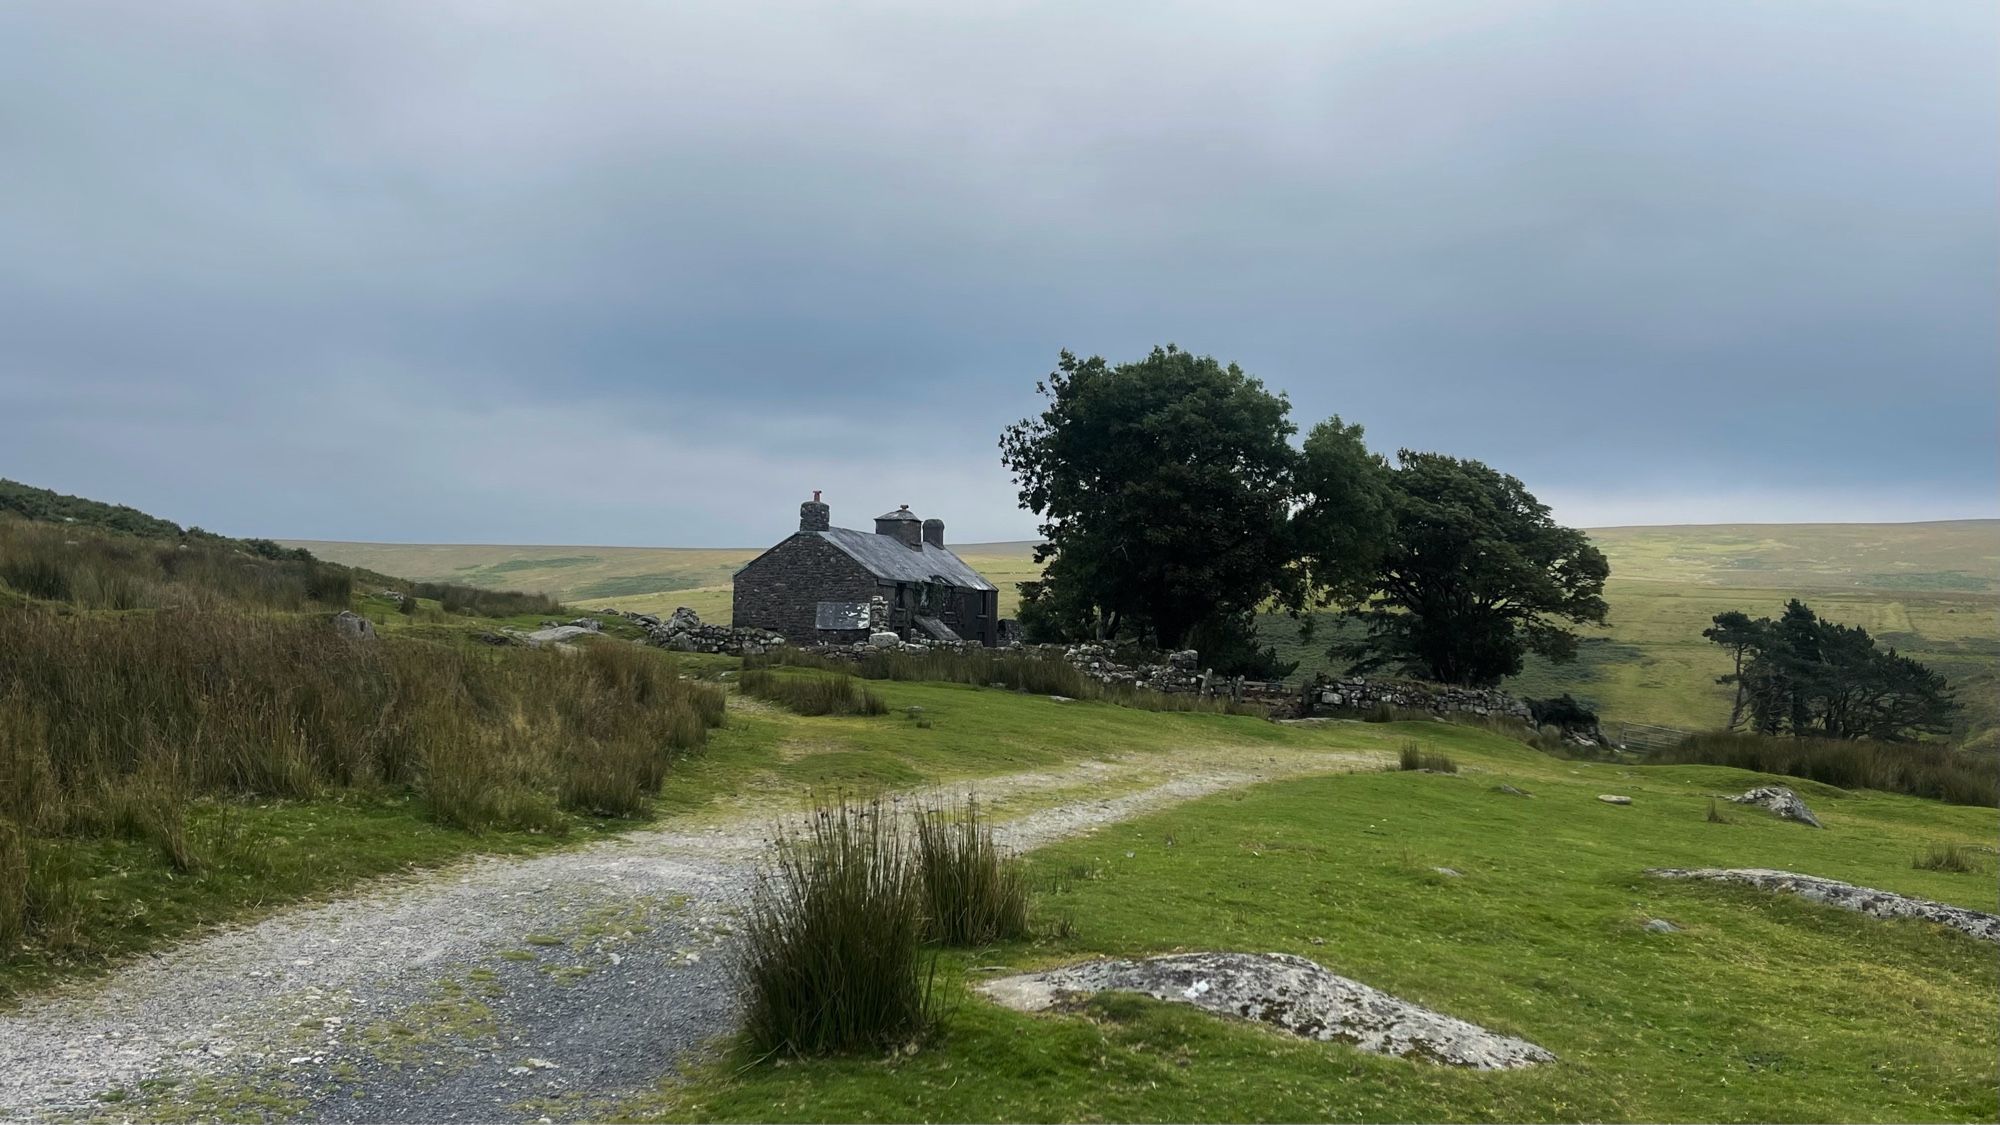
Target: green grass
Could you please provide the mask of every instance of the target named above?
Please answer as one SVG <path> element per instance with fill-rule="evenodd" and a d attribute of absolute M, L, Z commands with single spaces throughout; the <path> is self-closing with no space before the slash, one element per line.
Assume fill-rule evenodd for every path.
<path fill-rule="evenodd" d="M 1776 866 L 1995 910 L 1995 886 L 1982 877 L 1912 868 L 1920 844 L 1990 838 L 1991 812 L 1794 782 L 1829 826 L 1819 833 L 1748 812 L 1720 825 L 1705 819 L 1709 793 L 1742 791 L 1761 776 L 1714 766 L 1632 768 L 1556 761 L 1478 730 L 1397 724 L 1384 735 L 1433 739 L 1464 763 L 1459 777 L 1387 771 L 1280 782 L 1196 802 L 1035 852 L 1030 856 L 1040 940 L 945 959 L 945 989 L 957 997 L 936 1046 L 912 1057 L 745 1067 L 731 1056 L 625 1109 L 644 1120 L 1992 1120 L 1997 1111 L 1993 1061 L 2000 1043 L 2000 967 L 1990 946 L 1922 923 L 1890 923 L 1748 889 L 1648 880 L 1646 866 Z M 1185 948 L 1296 952 L 1389 992 L 1549 1047 L 1562 1061 L 1517 1073 L 1478 1073 L 1367 1055 L 1343 1045 L 1309 1043 L 1139 998 L 1107 998 L 1080 1014 L 1036 1017 L 1003 1011 L 967 993 L 964 982 L 992 965 L 1032 966 Z M 1644 931 L 1655 916 L 1684 927 L 1677 935 Z M 1633 796 L 1623 809 L 1595 801 L 1600 791 Z M 1501 782 L 1535 792 L 1532 800 L 1492 791 Z"/>
<path fill-rule="evenodd" d="M 294 901 L 339 893 L 368 878 L 485 853 L 514 853 L 568 845 L 550 834 L 491 824 L 477 834 L 444 824 L 417 792 L 325 790 L 311 800 L 199 799 L 186 809 L 186 838 L 206 860 L 193 872 L 178 871 L 156 841 L 147 838 L 57 836 L 37 842 L 40 849 L 74 875 L 75 939 L 44 936 L 0 956 L 0 1005 L 61 977 L 102 971 L 122 957 L 162 946 L 208 926 L 254 917 Z M 889 716 L 804 718 L 771 708 L 735 711 L 700 753 L 674 759 L 663 783 L 642 802 L 661 815 L 792 806 L 834 790 L 870 791 L 1053 767 L 1088 757 L 1171 754 L 1191 750 L 1297 752 L 1325 742 L 1323 735 L 1236 716 L 1144 712 L 1093 701 L 1059 704 L 1043 698 L 965 685 L 876 682 L 868 686 L 894 708 Z M 569 842 L 581 844 L 641 822 L 579 814 L 564 817 Z M 733 658 L 682 654 L 675 661 L 685 674 L 712 680 L 737 666 Z M 925 726 L 908 720 L 911 706 L 922 707 Z"/>

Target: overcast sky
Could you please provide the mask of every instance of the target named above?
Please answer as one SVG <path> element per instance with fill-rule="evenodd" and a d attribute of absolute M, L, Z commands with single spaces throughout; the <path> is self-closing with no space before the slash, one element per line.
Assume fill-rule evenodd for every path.
<path fill-rule="evenodd" d="M 1126 360 L 1166 341 L 1236 362 L 1290 396 L 1301 428 L 1334 412 L 1366 425 L 1371 444 L 1473 455 L 1517 475 L 1573 524 L 1936 518 L 1995 515 L 2000 293 L 2000 10 L 1986 0 L 1280 4 L 746 3 L 46 3 L 0 5 L 0 475 L 238 534 L 368 540 L 675 545 L 761 545 L 795 527 L 797 502 L 819 487 L 848 526 L 905 501 L 964 541 L 1028 536 L 995 445 L 1002 425 L 1038 409 L 1033 387 L 1064 348 Z"/>

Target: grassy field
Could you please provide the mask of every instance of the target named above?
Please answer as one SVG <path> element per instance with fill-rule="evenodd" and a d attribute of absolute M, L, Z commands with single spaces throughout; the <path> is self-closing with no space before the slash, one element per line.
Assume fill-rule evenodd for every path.
<path fill-rule="evenodd" d="M 640 1119 L 750 1121 L 1465 1121 L 1990 1121 L 1997 1110 L 1993 1060 L 2000 1048 L 2000 968 L 1989 946 L 1921 923 L 1886 923 L 1774 895 L 1645 879 L 1645 867 L 1715 865 L 1801 870 L 1993 911 L 1992 869 L 1966 876 L 1912 870 L 1912 855 L 1930 843 L 1989 845 L 1993 813 L 1794 782 L 1829 826 L 1818 832 L 1728 804 L 1728 824 L 1705 819 L 1711 794 L 1740 792 L 1761 777 L 1714 767 L 1625 767 L 1559 762 L 1479 730 L 1421 724 L 1337 727 L 1323 736 L 1357 748 L 1417 739 L 1460 762 L 1460 774 L 1372 773 L 1283 781 L 1186 805 L 1031 854 L 1037 940 L 943 958 L 948 1015 L 937 1044 L 911 1057 L 755 1065 L 729 1054 L 621 1110 Z M 978 999 L 967 985 L 999 970 L 1198 949 L 1294 952 L 1376 987 L 1548 1047 L 1560 1062 L 1516 1073 L 1472 1073 L 1297 1039 L 1136 997 L 1107 997 L 1071 1015 L 1017 1015 Z M 1683 933 L 1647 933 L 1647 919 L 1672 920 Z M 1631 795 L 1630 808 L 1598 804 L 1597 793 Z"/>
<path fill-rule="evenodd" d="M 1973 732 L 1995 730 L 2000 663 L 2000 520 L 1903 524 L 1727 525 L 1593 529 L 1590 534 L 1612 562 L 1609 627 L 1592 631 L 1580 661 L 1558 668 L 1535 662 L 1509 688 L 1538 697 L 1567 691 L 1598 707 L 1608 721 L 1658 724 L 1693 730 L 1714 727 L 1728 715 L 1729 693 L 1713 682 L 1727 668 L 1722 654 L 1699 635 L 1714 614 L 1731 609 L 1776 616 L 1787 597 L 1803 597 L 1829 619 L 1864 626 L 1886 643 L 1937 668 L 1961 686 Z M 686 604 L 712 620 L 727 617 L 732 571 L 757 553 L 751 550 L 377 545 L 297 541 L 325 557 L 390 573 L 550 592 L 578 605 L 662 612 Z M 967 544 L 957 550 L 1000 587 L 1003 615 L 1019 604 L 1015 584 L 1038 574 L 1029 543 Z M 1323 636 L 1310 644 L 1299 643 L 1294 624 L 1277 617 L 1266 622 L 1266 634 L 1305 674 L 1330 669 Z"/>
<path fill-rule="evenodd" d="M 1993 1077 L 2000 1036 L 2000 967 L 1990 946 L 1925 924 L 1883 922 L 1760 892 L 1646 879 L 1647 866 L 1770 866 L 1850 880 L 1993 911 L 1993 875 L 1913 870 L 1911 857 L 1928 843 L 1990 844 L 1992 812 L 1794 782 L 1829 826 L 1819 832 L 1729 805 L 1726 824 L 1707 820 L 1710 794 L 1736 792 L 1763 779 L 1719 767 L 1636 767 L 1557 761 L 1482 730 L 1423 724 L 1339 725 L 1311 738 L 1387 749 L 1413 737 L 1459 761 L 1458 775 L 1378 772 L 1284 781 L 1205 799 L 1031 854 L 1036 939 L 942 958 L 948 1015 L 935 1045 L 910 1056 L 760 1065 L 728 1053 L 620 1111 L 656 1120 L 1991 1120 L 1999 1109 Z M 1364 1054 L 1133 997 L 1106 997 L 1073 1014 L 1030 1017 L 983 1002 L 966 985 L 1003 969 L 1199 949 L 1294 952 L 1400 996 L 1547 1046 L 1561 1061 L 1523 1072 L 1479 1073 Z M 1630 808 L 1598 803 L 1602 791 L 1632 796 Z M 1681 933 L 1647 932 L 1651 918 L 1672 920 Z"/>

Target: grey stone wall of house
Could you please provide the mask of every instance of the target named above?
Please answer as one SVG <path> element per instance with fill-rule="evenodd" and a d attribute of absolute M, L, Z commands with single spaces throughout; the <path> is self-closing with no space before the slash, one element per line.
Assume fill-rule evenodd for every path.
<path fill-rule="evenodd" d="M 816 613 L 819 601 L 834 600 L 867 602 L 879 592 L 877 579 L 844 551 L 807 530 L 788 538 L 743 568 L 735 577 L 731 622 L 733 627 L 767 629 L 781 634 L 797 644 L 817 643 Z"/>

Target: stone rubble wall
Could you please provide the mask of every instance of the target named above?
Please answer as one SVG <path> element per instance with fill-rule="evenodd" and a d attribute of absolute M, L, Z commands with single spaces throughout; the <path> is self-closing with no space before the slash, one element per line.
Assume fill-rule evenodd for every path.
<path fill-rule="evenodd" d="M 704 623 L 692 609 L 680 606 L 666 620 L 651 614 L 630 613 L 613 609 L 601 612 L 622 617 L 646 630 L 646 643 L 674 651 L 743 656 L 761 654 L 789 643 L 782 634 L 759 628 Z"/>
<path fill-rule="evenodd" d="M 1455 713 L 1518 719 L 1533 726 L 1533 713 L 1524 701 L 1499 691 L 1402 680 L 1350 676 L 1322 681 L 1310 692 L 1314 706 L 1340 710 L 1367 710 L 1384 706 L 1401 709 L 1426 711 L 1439 715 Z"/>
<path fill-rule="evenodd" d="M 1528 704 L 1502 692 L 1398 680 L 1355 677 L 1323 679 L 1304 689 L 1285 684 L 1216 676 L 1201 667 L 1197 650 L 1170 652 L 1162 663 L 1123 663 L 1116 659 L 1112 647 L 1100 644 L 1028 645 L 1017 642 L 997 651 L 1056 654 L 1092 678 L 1108 685 L 1123 685 L 1167 693 L 1197 693 L 1270 703 L 1288 712 L 1308 713 L 1319 710 L 1369 710 L 1380 705 L 1441 715 L 1458 713 L 1515 718 L 1533 724 Z M 648 643 L 672 650 L 733 655 L 762 654 L 791 643 L 781 634 L 763 629 L 705 624 L 693 610 L 682 606 L 667 618 L 607 610 L 645 628 Z M 892 631 L 880 630 L 853 644 L 794 645 L 802 651 L 857 663 L 870 654 L 888 651 L 911 653 L 990 651 L 971 641 L 904 640 Z"/>

